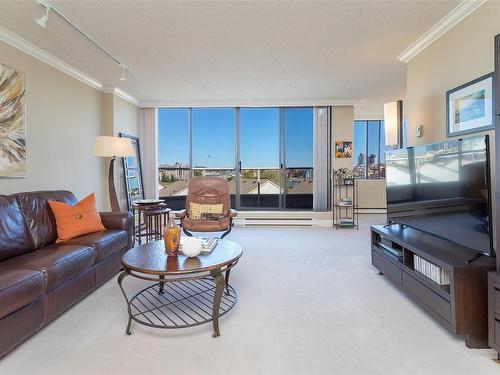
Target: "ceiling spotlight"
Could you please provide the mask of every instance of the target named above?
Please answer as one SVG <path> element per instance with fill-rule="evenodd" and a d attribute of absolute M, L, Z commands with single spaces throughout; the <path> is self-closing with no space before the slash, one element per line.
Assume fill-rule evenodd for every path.
<path fill-rule="evenodd" d="M 43 28 L 46 28 L 46 25 L 48 20 L 49 12 L 51 9 L 51 5 L 49 1 L 45 0 L 37 0 L 37 3 L 45 8 L 45 14 L 41 16 L 41 17 L 34 20 L 37 24 Z"/>
<path fill-rule="evenodd" d="M 119 80 L 122 81 L 127 81 L 127 71 L 125 66 L 121 65 L 120 64 L 121 70 L 121 75 L 120 73 Z"/>
<path fill-rule="evenodd" d="M 46 28 L 46 24 L 48 19 L 48 10 L 46 14 L 41 17 L 37 19 L 35 19 L 35 22 L 41 26 L 42 28 Z"/>

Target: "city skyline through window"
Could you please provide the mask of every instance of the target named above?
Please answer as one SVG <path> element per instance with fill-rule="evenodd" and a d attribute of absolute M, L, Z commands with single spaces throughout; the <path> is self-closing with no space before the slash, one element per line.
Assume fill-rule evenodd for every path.
<path fill-rule="evenodd" d="M 356 176 L 362 179 L 380 179 L 385 178 L 385 152 L 387 148 L 385 144 L 385 129 L 383 120 L 355 120 L 353 126 L 354 126 L 353 169 Z"/>
<path fill-rule="evenodd" d="M 220 176 L 228 181 L 234 206 L 250 208 L 287 208 L 312 209 L 313 178 L 313 107 L 263 107 L 258 108 L 162 108 L 158 110 L 158 173 L 160 197 L 168 199 L 171 206 L 175 201 L 181 206 L 181 198 L 185 196 L 190 178 L 196 176 Z"/>

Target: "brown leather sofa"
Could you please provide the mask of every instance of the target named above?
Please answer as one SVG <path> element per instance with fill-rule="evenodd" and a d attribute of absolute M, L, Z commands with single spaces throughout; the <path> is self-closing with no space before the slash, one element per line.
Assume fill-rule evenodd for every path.
<path fill-rule="evenodd" d="M 70 191 L 43 191 L 0 196 L 0 358 L 13 348 L 117 273 L 121 267 L 121 255 L 132 246 L 132 215 L 128 212 L 101 213 L 102 221 L 107 230 L 86 235 L 55 245 L 57 234 L 55 220 L 46 201 L 53 200 L 74 204 L 78 201 Z"/>
<path fill-rule="evenodd" d="M 188 192 L 186 199 L 186 209 L 176 213 L 176 217 L 180 219 L 182 228 L 186 235 L 191 236 L 190 231 L 199 232 L 212 232 L 225 231 L 220 238 L 224 238 L 228 233 L 229 234 L 233 225 L 233 218 L 237 216 L 236 211 L 232 210 L 228 183 L 226 179 L 219 177 L 194 177 L 189 181 Z M 190 202 L 201 204 L 223 204 L 223 211 L 221 216 L 215 220 L 200 220 L 191 218 L 189 212 L 190 206 Z"/>

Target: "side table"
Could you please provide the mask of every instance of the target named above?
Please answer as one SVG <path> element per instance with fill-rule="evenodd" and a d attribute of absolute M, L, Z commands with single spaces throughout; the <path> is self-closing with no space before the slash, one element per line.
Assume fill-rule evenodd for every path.
<path fill-rule="evenodd" d="M 165 203 L 143 204 L 137 204 L 132 201 L 132 212 L 135 219 L 137 214 L 137 226 L 134 222 L 133 238 L 138 244 L 142 244 L 142 239 L 145 238 L 145 242 L 149 242 L 151 241 L 163 239 L 163 229 L 167 224 L 169 220 L 171 210 Z"/>

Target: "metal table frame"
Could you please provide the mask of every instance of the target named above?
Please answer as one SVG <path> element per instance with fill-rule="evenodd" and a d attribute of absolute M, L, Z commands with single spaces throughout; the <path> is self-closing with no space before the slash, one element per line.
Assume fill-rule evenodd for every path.
<path fill-rule="evenodd" d="M 128 316 L 128 323 L 124 334 L 129 335 L 133 333 L 130 328 L 133 321 L 146 326 L 165 329 L 171 329 L 191 327 L 207 323 L 213 321 L 213 337 L 220 337 L 219 324 L 219 317 L 225 314 L 233 308 L 237 300 L 237 294 L 233 287 L 229 285 L 229 277 L 230 271 L 240 260 L 236 259 L 233 263 L 208 271 L 170 275 L 166 272 L 159 272 L 155 275 L 139 273 L 125 267 L 118 277 L 118 283 L 127 304 Z M 123 281 L 128 275 L 146 281 L 158 282 L 141 290 L 129 299 L 122 285 Z M 212 306 L 208 302 L 213 299 Z"/>

